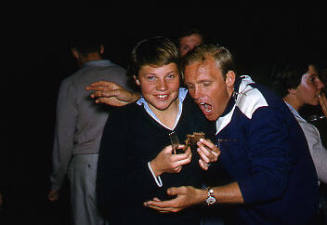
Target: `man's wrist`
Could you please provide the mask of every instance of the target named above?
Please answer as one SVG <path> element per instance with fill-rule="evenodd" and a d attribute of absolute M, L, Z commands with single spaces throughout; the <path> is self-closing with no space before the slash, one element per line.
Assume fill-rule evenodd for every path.
<path fill-rule="evenodd" d="M 209 188 L 211 187 L 207 188 L 207 197 L 205 201 L 208 206 L 215 204 L 217 200 L 216 201 L 216 197 L 215 197 L 213 188 Z"/>
<path fill-rule="evenodd" d="M 131 100 L 133 102 L 135 102 L 140 99 L 141 96 L 140 93 L 136 92 L 132 92 L 131 95 L 132 95 Z"/>
<path fill-rule="evenodd" d="M 202 189 L 203 188 L 199 189 L 196 189 L 196 196 L 198 196 L 194 199 L 196 199 L 196 203 L 194 204 L 201 204 L 205 203 L 205 202 L 207 198 L 207 189 Z"/>

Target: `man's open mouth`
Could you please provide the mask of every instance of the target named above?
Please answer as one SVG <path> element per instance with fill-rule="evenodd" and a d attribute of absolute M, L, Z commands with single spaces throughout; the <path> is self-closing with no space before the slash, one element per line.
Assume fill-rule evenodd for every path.
<path fill-rule="evenodd" d="M 208 112 L 207 113 L 211 112 L 213 107 L 212 106 L 212 105 L 202 102 L 198 104 L 201 106 L 199 107 L 203 110 L 202 111 Z"/>

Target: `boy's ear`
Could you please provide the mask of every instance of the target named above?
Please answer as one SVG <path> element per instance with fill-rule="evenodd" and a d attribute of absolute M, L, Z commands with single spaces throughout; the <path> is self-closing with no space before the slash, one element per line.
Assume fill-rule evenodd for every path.
<path fill-rule="evenodd" d="M 137 75 L 133 75 L 133 77 L 135 81 L 135 83 L 139 86 L 140 86 L 140 82 L 136 76 Z"/>

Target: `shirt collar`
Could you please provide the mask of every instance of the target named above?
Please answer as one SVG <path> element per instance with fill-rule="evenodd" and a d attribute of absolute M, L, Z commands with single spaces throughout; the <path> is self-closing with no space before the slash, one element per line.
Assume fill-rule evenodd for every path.
<path fill-rule="evenodd" d="M 227 105 L 224 111 L 220 117 L 222 117 L 229 113 L 233 108 L 235 104 L 237 98 L 240 93 L 242 94 L 242 90 L 244 89 L 244 82 L 246 86 L 247 85 L 250 83 L 254 83 L 251 78 L 247 75 L 243 75 L 236 79 L 234 86 L 234 91 L 232 95 L 232 96 L 227 104 Z M 243 83 L 242 87 L 241 88 L 241 83 Z"/>
<path fill-rule="evenodd" d="M 305 119 L 301 117 L 297 110 L 291 105 L 284 100 L 284 101 L 292 113 L 295 117 L 300 119 L 304 121 L 307 121 Z"/>
<path fill-rule="evenodd" d="M 239 102 L 241 97 L 240 95 L 246 95 L 246 92 L 253 89 L 249 89 L 249 85 L 255 83 L 251 78 L 250 76 L 246 75 L 241 75 L 235 82 L 234 87 L 234 91 L 231 98 L 230 98 L 224 111 L 219 117 L 216 121 L 216 134 L 217 134 L 225 127 L 230 123 L 235 108 Z"/>
<path fill-rule="evenodd" d="M 178 101 L 179 99 L 178 114 L 173 128 L 174 130 L 181 116 L 182 112 L 183 101 L 184 101 L 188 92 L 188 90 L 184 88 L 179 88 Z M 144 98 L 143 95 L 136 103 L 141 106 L 142 105 L 148 114 L 157 122 L 162 126 L 170 130 L 172 130 L 166 126 L 160 122 L 160 121 L 157 117 L 153 112 L 149 106 L 147 102 Z"/>
<path fill-rule="evenodd" d="M 86 62 L 83 66 L 83 67 L 96 66 L 110 66 L 114 64 L 109 60 L 105 59 L 100 59 L 102 60 L 94 60 Z"/>

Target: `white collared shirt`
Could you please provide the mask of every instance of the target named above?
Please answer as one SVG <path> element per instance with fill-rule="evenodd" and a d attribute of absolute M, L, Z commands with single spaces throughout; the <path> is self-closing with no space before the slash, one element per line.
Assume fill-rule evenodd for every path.
<path fill-rule="evenodd" d="M 323 145 L 321 139 L 319 131 L 314 125 L 308 122 L 303 118 L 299 115 L 299 114 L 291 105 L 286 102 L 285 102 L 294 116 L 301 127 L 305 135 L 306 139 L 310 152 L 312 158 L 317 172 L 319 181 L 324 182 L 322 183 L 327 183 L 327 151 Z"/>

